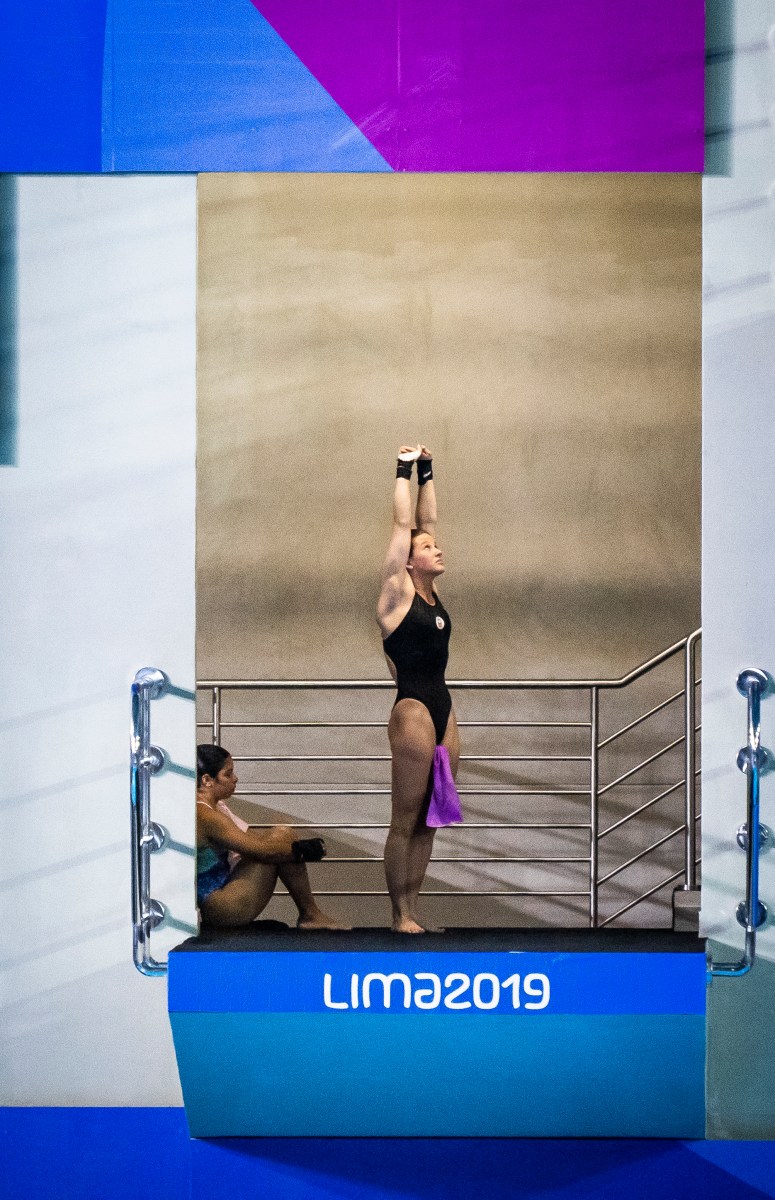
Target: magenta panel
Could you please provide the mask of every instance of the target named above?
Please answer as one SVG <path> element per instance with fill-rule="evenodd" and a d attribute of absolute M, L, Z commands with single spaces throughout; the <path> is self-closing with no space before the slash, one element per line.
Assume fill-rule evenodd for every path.
<path fill-rule="evenodd" d="M 595 0 L 595 4 L 561 0 L 546 4 L 528 0 L 359 0 L 251 0 L 394 169 L 409 171 L 700 171 L 703 163 L 704 7 L 702 0 Z"/>

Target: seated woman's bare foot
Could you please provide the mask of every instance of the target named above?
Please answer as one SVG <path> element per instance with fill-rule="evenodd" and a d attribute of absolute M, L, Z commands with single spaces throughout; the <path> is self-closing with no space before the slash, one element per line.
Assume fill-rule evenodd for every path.
<path fill-rule="evenodd" d="M 419 934 L 426 933 L 425 929 L 414 920 L 408 917 L 402 917 L 393 921 L 392 930 L 399 933 Z"/>
<path fill-rule="evenodd" d="M 301 930 L 318 930 L 341 931 L 350 931 L 353 927 L 338 922 L 319 909 L 314 910 L 300 915 L 297 921 L 297 928 Z"/>

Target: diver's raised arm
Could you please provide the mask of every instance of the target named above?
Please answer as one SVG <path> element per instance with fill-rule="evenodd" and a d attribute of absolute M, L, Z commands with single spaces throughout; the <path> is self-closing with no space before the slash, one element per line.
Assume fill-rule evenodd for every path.
<path fill-rule="evenodd" d="M 399 451 L 397 471 L 393 496 L 393 524 L 387 552 L 382 569 L 380 594 L 377 607 L 377 620 L 382 625 L 413 590 L 411 581 L 406 570 L 411 551 L 412 511 L 410 481 L 413 464 L 419 456 L 420 447 L 402 446 Z"/>
<path fill-rule="evenodd" d="M 415 526 L 418 530 L 430 534 L 435 540 L 435 534 L 437 519 L 437 509 L 432 466 L 432 452 L 422 444 L 417 465 L 418 479 L 419 486 L 415 519 Z"/>

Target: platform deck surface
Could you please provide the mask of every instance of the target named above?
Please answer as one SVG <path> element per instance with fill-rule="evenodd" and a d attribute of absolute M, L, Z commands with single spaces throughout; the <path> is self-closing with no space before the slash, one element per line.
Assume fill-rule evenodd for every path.
<path fill-rule="evenodd" d="M 343 932 L 301 931 L 272 922 L 260 922 L 234 929 L 201 928 L 200 934 L 182 943 L 174 952 L 218 951 L 239 952 L 401 952 L 426 952 L 526 951 L 556 953 L 705 953 L 706 941 L 692 934 L 662 929 L 629 930 L 476 928 L 470 929 L 448 929 L 442 933 L 411 935 L 396 934 L 387 929 L 367 928 Z"/>

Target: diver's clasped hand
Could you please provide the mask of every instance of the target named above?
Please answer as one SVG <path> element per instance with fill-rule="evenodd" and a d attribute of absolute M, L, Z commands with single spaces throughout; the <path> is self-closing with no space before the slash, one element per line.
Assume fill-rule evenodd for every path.
<path fill-rule="evenodd" d="M 418 481 L 421 485 L 432 478 L 432 453 L 425 445 L 420 444 L 416 446 L 402 445 L 398 453 L 397 462 L 397 477 L 411 479 L 413 464 L 417 461 L 418 469 Z"/>

